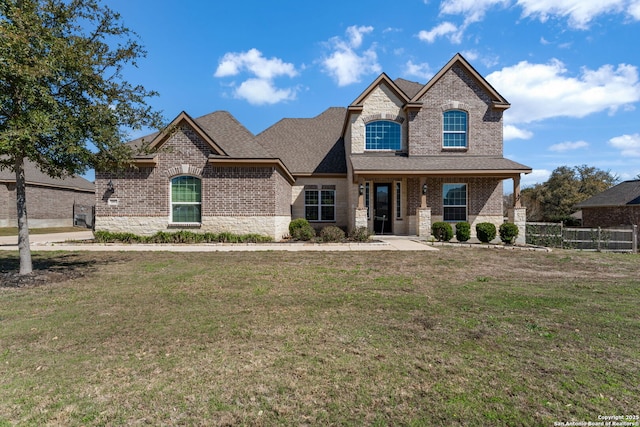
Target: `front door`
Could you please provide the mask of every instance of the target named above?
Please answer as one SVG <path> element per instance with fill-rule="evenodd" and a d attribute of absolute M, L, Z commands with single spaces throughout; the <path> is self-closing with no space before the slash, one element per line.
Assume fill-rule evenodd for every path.
<path fill-rule="evenodd" d="M 392 232 L 391 200 L 391 184 L 374 184 L 374 234 L 389 234 Z"/>

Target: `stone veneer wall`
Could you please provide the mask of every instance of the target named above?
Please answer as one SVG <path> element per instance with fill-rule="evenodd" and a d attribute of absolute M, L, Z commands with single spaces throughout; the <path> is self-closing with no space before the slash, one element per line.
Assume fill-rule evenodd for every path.
<path fill-rule="evenodd" d="M 311 177 L 299 177 L 291 190 L 291 205 L 292 219 L 305 217 L 304 194 L 304 187 L 308 185 L 313 186 L 317 186 L 319 190 L 324 185 L 335 186 L 336 206 L 336 222 L 311 222 L 314 227 L 319 228 L 330 225 L 334 225 L 346 229 L 349 225 L 349 217 L 350 211 L 348 208 L 348 191 L 352 190 L 345 178 Z"/>

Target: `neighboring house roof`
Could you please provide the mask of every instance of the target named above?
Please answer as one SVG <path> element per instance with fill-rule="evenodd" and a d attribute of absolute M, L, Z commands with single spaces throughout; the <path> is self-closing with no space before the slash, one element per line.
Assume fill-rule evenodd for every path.
<path fill-rule="evenodd" d="M 502 175 L 520 173 L 531 173 L 531 168 L 508 159 L 500 157 L 480 156 L 411 156 L 388 154 L 375 155 L 365 154 L 359 155 L 355 154 L 351 156 L 351 162 L 355 173 L 378 173 L 395 172 L 414 173 L 422 175 L 431 173 L 436 174 L 460 174 L 479 173 L 490 175 Z"/>
<path fill-rule="evenodd" d="M 25 160 L 25 177 L 28 185 L 37 185 L 67 189 L 93 193 L 95 190 L 95 184 L 79 176 L 71 176 L 63 178 L 57 178 L 51 177 L 39 170 L 33 162 Z M 16 180 L 14 172 L 8 169 L 0 169 L 0 182 L 8 183 L 15 183 Z"/>
<path fill-rule="evenodd" d="M 256 140 L 275 157 L 280 158 L 294 175 L 327 174 L 346 174 L 346 165 L 344 144 L 341 133 L 347 109 L 340 107 L 331 107 L 316 117 L 310 118 L 283 119 L 256 136 Z"/>
<path fill-rule="evenodd" d="M 625 181 L 598 194 L 576 205 L 576 208 L 608 207 L 629 206 L 640 206 L 640 179 Z"/>

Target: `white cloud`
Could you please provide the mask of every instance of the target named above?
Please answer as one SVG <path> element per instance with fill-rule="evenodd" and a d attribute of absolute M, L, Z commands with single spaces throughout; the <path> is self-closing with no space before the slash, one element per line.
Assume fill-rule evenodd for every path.
<path fill-rule="evenodd" d="M 420 78 L 425 82 L 432 78 L 434 74 L 431 69 L 428 63 L 415 64 L 411 61 L 407 61 L 405 75 L 415 76 Z"/>
<path fill-rule="evenodd" d="M 441 14 L 458 15 L 465 15 L 465 23 L 477 22 L 482 20 L 488 9 L 498 5 L 505 7 L 508 6 L 511 0 L 443 0 L 440 7 Z"/>
<path fill-rule="evenodd" d="M 634 157 L 640 157 L 640 134 L 637 133 L 632 135 L 627 135 L 627 134 L 617 137 L 612 138 L 609 140 L 609 144 L 614 147 L 620 150 L 623 156 Z"/>
<path fill-rule="evenodd" d="M 503 140 L 524 139 L 529 139 L 533 137 L 533 133 L 529 131 L 522 129 L 512 125 L 505 125 L 503 129 Z"/>
<path fill-rule="evenodd" d="M 432 29 L 428 31 L 423 30 L 418 33 L 419 40 L 424 41 L 428 43 L 434 43 L 437 37 L 449 36 L 452 43 L 457 44 L 461 43 L 462 37 L 462 31 L 459 30 L 457 26 L 449 22 L 443 22 L 437 26 Z"/>
<path fill-rule="evenodd" d="M 546 182 L 550 177 L 552 172 L 548 170 L 544 169 L 533 169 L 531 174 L 522 175 L 521 183 L 521 187 L 525 188 L 533 186 L 536 184 Z"/>
<path fill-rule="evenodd" d="M 588 147 L 590 145 L 584 141 L 568 141 L 566 142 L 558 143 L 550 146 L 549 149 L 550 151 L 559 152 L 563 152 L 575 150 Z"/>
<path fill-rule="evenodd" d="M 377 55 L 375 51 L 375 45 L 359 54 L 355 51 L 362 45 L 363 39 L 363 35 L 373 31 L 373 27 L 359 27 L 353 26 L 346 29 L 348 38 L 347 42 L 335 36 L 329 41 L 334 51 L 322 61 L 325 71 L 336 80 L 339 86 L 345 86 L 354 83 L 360 82 L 362 76 L 381 72 L 381 67 L 377 61 Z"/>
<path fill-rule="evenodd" d="M 238 86 L 235 92 L 236 96 L 239 98 L 247 100 L 251 104 L 256 105 L 271 104 L 275 104 L 283 101 L 295 99 L 296 95 L 296 90 L 291 88 L 285 89 L 280 89 L 276 88 L 272 81 L 258 78 L 253 78 L 245 81 Z"/>
<path fill-rule="evenodd" d="M 630 16 L 634 19 L 636 20 L 640 20 L 640 0 L 636 0 L 629 5 L 629 7 L 627 11 Z"/>
<path fill-rule="evenodd" d="M 235 76 L 245 72 L 255 76 L 249 78 L 236 87 L 235 83 L 229 84 L 234 90 L 234 96 L 245 100 L 254 105 L 273 104 L 284 101 L 295 99 L 297 90 L 293 88 L 278 89 L 275 85 L 274 79 L 281 76 L 286 76 L 292 78 L 299 75 L 293 64 L 285 62 L 278 58 L 265 58 L 261 52 L 255 48 L 245 52 L 234 52 L 226 53 L 219 62 L 213 77 L 221 78 Z"/>
<path fill-rule="evenodd" d="M 555 117 L 575 117 L 580 118 L 596 112 L 607 111 L 613 113 L 620 108 L 632 108 L 633 103 L 640 101 L 640 84 L 638 80 L 638 69 L 634 66 L 623 64 L 617 66 L 605 65 L 596 70 L 582 69 L 579 76 L 568 76 L 568 71 L 562 62 L 554 60 L 546 64 L 534 64 L 524 61 L 488 75 L 487 80 L 514 105 L 505 114 L 505 120 L 508 124 L 521 123 L 528 123 Z"/>
<path fill-rule="evenodd" d="M 587 28 L 589 23 L 600 15 L 606 14 L 626 12 L 634 17 L 634 12 L 637 7 L 637 1 L 623 0 L 517 0 L 517 4 L 523 8 L 523 16 L 537 18 L 543 23 L 551 17 L 559 17 L 568 18 L 569 25 L 574 28 L 583 29 Z"/>

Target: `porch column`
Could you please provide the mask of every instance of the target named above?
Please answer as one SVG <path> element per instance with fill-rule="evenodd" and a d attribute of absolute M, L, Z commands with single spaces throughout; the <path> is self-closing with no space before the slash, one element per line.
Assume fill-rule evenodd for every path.
<path fill-rule="evenodd" d="M 520 181 L 521 177 L 520 174 L 513 176 L 513 189 L 514 207 L 508 210 L 508 221 L 516 225 L 519 231 L 518 236 L 515 242 L 517 244 L 526 244 L 526 208 L 521 205 Z"/>
<path fill-rule="evenodd" d="M 420 206 L 417 210 L 416 215 L 416 234 L 421 237 L 426 238 L 431 237 L 431 209 L 427 205 L 427 194 L 428 190 L 426 182 L 426 178 L 421 178 L 420 183 L 419 189 L 421 196 L 421 202 Z"/>
<path fill-rule="evenodd" d="M 518 174 L 513 177 L 513 193 L 514 203 L 513 207 L 516 208 L 520 208 L 521 206 L 521 197 L 520 186 L 521 176 L 522 175 Z"/>
<path fill-rule="evenodd" d="M 364 200 L 365 194 L 365 185 L 363 180 L 359 180 L 357 187 L 358 195 L 358 202 L 355 214 L 355 228 L 367 228 L 368 226 L 367 210 L 365 206 Z"/>

